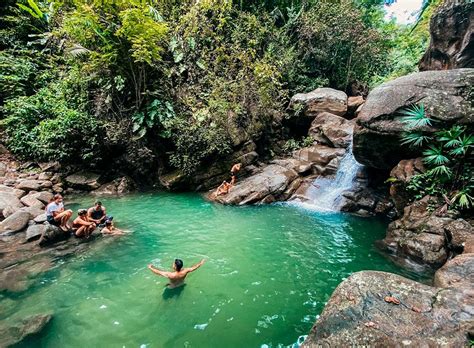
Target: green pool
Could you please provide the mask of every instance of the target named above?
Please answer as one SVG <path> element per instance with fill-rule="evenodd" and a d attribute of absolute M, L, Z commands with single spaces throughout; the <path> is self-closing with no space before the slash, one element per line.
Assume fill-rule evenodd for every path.
<path fill-rule="evenodd" d="M 28 342 L 24 346 L 55 347 L 273 347 L 290 345 L 307 333 L 337 284 L 352 273 L 361 270 L 384 270 L 415 278 L 415 274 L 404 273 L 376 251 L 372 242 L 384 236 L 386 224 L 376 219 L 363 219 L 341 214 L 322 214 L 287 205 L 248 207 L 229 207 L 209 203 L 196 194 L 149 193 L 101 200 L 114 217 L 118 226 L 133 231 L 127 235 L 100 242 L 85 254 L 59 261 L 57 267 L 42 278 L 39 285 L 27 294 L 17 297 L 5 297 L 2 301 L 18 315 L 51 311 L 55 317 L 42 335 Z M 182 258 L 187 267 L 205 257 L 208 263 L 188 277 L 186 286 L 177 292 L 164 292 L 166 280 L 151 273 L 146 267 L 149 262 L 167 269 L 176 257 Z M 92 199 L 80 198 L 71 207 L 75 209 L 85 202 L 92 203 Z"/>

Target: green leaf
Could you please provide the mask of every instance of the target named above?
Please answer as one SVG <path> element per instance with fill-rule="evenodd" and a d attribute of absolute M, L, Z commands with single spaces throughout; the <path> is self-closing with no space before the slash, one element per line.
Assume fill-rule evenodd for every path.
<path fill-rule="evenodd" d="M 432 121 L 435 121 L 430 118 L 426 116 L 425 111 L 423 104 L 417 105 L 416 104 L 401 111 L 400 113 L 402 116 L 401 118 L 402 122 L 406 124 L 410 130 L 418 128 L 427 126 L 431 126 Z"/>
<path fill-rule="evenodd" d="M 202 60 L 198 60 L 197 62 L 196 60 L 196 64 L 200 69 L 205 70 L 206 70 L 206 68 L 204 62 Z"/>
<path fill-rule="evenodd" d="M 402 140 L 401 144 L 403 145 L 407 145 L 415 147 L 418 147 L 423 145 L 431 140 L 431 137 L 420 132 L 414 132 L 412 133 L 406 133 L 402 136 Z"/>
<path fill-rule="evenodd" d="M 37 4 L 34 0 L 28 0 L 28 3 L 29 5 L 34 11 L 37 15 L 38 17 L 36 18 L 43 18 L 44 14 L 43 13 L 39 8 Z"/>
<path fill-rule="evenodd" d="M 443 175 L 449 178 L 450 177 L 452 176 L 452 170 L 448 167 L 444 165 L 440 165 L 432 169 L 431 171 L 434 175 L 439 176 Z"/>
<path fill-rule="evenodd" d="M 425 156 L 423 160 L 427 163 L 429 164 L 433 164 L 438 165 L 446 164 L 450 161 L 449 160 L 443 153 L 443 152 L 442 148 L 437 147 L 433 146 L 430 146 L 429 149 L 425 150 L 423 153 L 424 157 Z"/>
<path fill-rule="evenodd" d="M 177 63 L 181 62 L 184 56 L 184 53 L 182 52 L 177 52 L 174 56 L 174 62 Z"/>
<path fill-rule="evenodd" d="M 22 4 L 18 3 L 17 2 L 17 6 L 21 9 L 27 12 L 32 16 L 35 18 L 40 19 L 41 17 L 37 14 L 30 8 Z"/>

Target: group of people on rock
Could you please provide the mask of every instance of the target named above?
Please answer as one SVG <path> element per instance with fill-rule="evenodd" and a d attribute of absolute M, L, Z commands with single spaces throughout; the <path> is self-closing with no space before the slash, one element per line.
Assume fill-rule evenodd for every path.
<path fill-rule="evenodd" d="M 101 228 L 101 233 L 111 235 L 122 235 L 124 232 L 116 228 L 113 223 L 113 217 L 106 214 L 106 209 L 100 201 L 96 201 L 94 205 L 88 209 L 79 209 L 77 213 L 77 217 L 70 223 L 73 213 L 70 209 L 66 210 L 64 206 L 62 194 L 55 194 L 52 200 L 46 207 L 46 217 L 49 224 L 56 226 L 65 232 L 71 231 L 74 236 L 81 238 L 89 238 L 92 233 L 97 227 Z"/>
<path fill-rule="evenodd" d="M 231 178 L 229 182 L 225 180 L 222 183 L 216 190 L 215 195 L 217 196 L 224 195 L 228 194 L 230 190 L 235 184 L 237 180 L 237 175 L 238 173 L 241 169 L 242 163 L 238 163 L 233 165 L 230 171 L 230 176 Z"/>

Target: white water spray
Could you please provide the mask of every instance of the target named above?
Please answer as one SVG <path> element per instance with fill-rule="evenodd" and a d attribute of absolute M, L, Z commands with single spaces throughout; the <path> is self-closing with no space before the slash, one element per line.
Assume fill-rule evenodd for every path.
<path fill-rule="evenodd" d="M 341 160 L 335 176 L 329 178 L 323 177 L 315 179 L 306 192 L 306 196 L 309 200 L 303 204 L 307 207 L 314 210 L 329 211 L 339 210 L 338 206 L 342 193 L 349 190 L 353 187 L 357 174 L 357 173 L 362 166 L 355 159 L 352 152 L 352 142 Z"/>

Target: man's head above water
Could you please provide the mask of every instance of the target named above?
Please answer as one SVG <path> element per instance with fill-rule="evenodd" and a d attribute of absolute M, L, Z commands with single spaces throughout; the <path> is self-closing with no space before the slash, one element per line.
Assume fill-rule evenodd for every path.
<path fill-rule="evenodd" d="M 173 269 L 174 269 L 179 272 L 182 269 L 183 265 L 183 261 L 180 259 L 175 259 L 173 265 Z"/>

